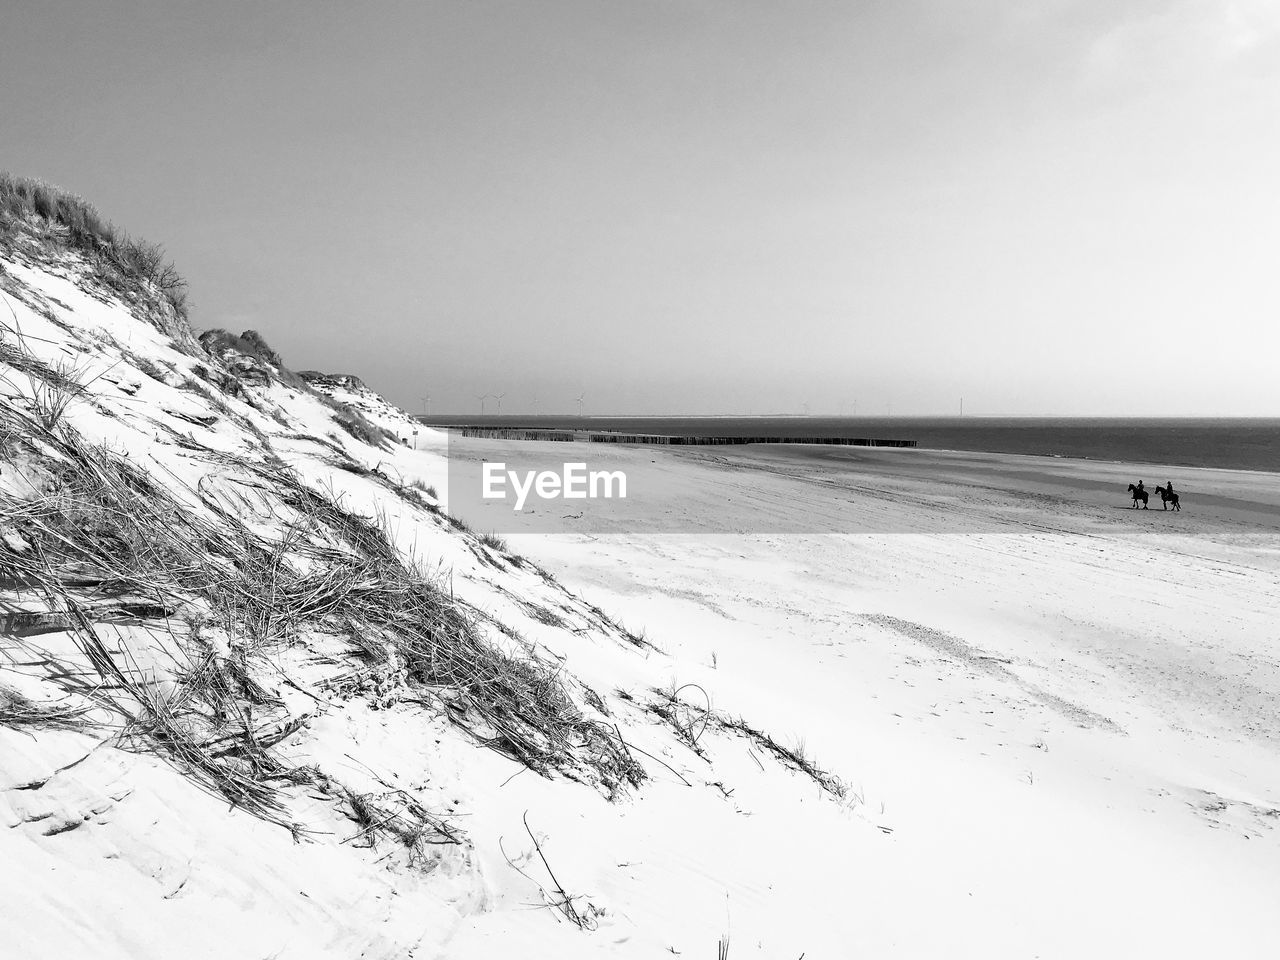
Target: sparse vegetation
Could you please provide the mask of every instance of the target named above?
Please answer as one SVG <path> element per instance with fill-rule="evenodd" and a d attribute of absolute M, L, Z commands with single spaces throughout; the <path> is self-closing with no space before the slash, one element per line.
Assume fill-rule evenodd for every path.
<path fill-rule="evenodd" d="M 673 682 L 666 690 L 656 688 L 652 691 L 658 698 L 645 704 L 648 711 L 668 724 L 682 741 L 701 757 L 706 755 L 699 743 L 705 730 L 711 725 L 746 737 L 768 752 L 785 765 L 811 778 L 826 792 L 837 799 L 844 799 L 848 793 L 848 785 L 838 777 L 821 769 L 807 753 L 804 738 L 798 738 L 789 746 L 784 746 L 768 734 L 750 725 L 742 718 L 731 718 L 714 710 L 705 691 L 698 684 L 687 684 L 677 687 Z M 702 693 L 704 704 L 689 704 L 679 696 L 686 689 L 696 689 Z"/>
<path fill-rule="evenodd" d="M 36 372 L 30 379 L 32 394 L 31 401 L 34 414 L 41 427 L 47 432 L 54 430 L 63 417 L 71 403 L 84 392 L 82 384 L 83 371 L 68 360 L 63 360 L 52 367 Z"/>
<path fill-rule="evenodd" d="M 304 380 L 284 365 L 279 355 L 256 331 L 248 330 L 237 336 L 224 328 L 214 328 L 202 332 L 198 339 L 201 345 L 210 356 L 229 362 L 228 353 L 235 353 L 256 362 L 259 367 L 266 366 L 281 382 L 305 392 L 308 388 Z"/>
<path fill-rule="evenodd" d="M 81 198 L 42 181 L 0 173 L 0 244 L 11 245 L 24 233 L 79 253 L 89 265 L 95 277 L 117 292 L 128 295 L 149 286 L 161 295 L 185 327 L 188 317 L 187 284 L 167 258 L 162 247 L 127 235 L 101 216 L 93 206 Z"/>
<path fill-rule="evenodd" d="M 580 895 L 572 895 L 567 892 L 553 871 L 540 842 L 529 825 L 527 810 L 522 818 L 525 829 L 533 845 L 533 849 L 542 865 L 550 881 L 550 887 L 533 877 L 507 855 L 500 838 L 499 846 L 510 866 L 539 888 L 547 905 L 557 910 L 571 923 L 583 930 L 595 930 L 598 926 L 598 918 L 604 912 L 588 901 L 585 907 L 579 907 L 576 901 L 586 899 Z"/>
<path fill-rule="evenodd" d="M 52 431 L 62 419 L 70 404 L 85 393 L 85 369 L 68 358 L 64 358 L 51 365 L 37 356 L 29 349 L 26 339 L 16 327 L 16 317 L 14 327 L 0 319 L 0 329 L 7 337 L 0 340 L 0 363 L 11 370 L 25 375 L 27 382 L 25 398 L 35 421 L 46 433 Z M 10 386 L 17 386 L 9 376 L 0 376 Z"/>
<path fill-rule="evenodd" d="M 686 684 L 678 686 L 673 680 L 665 690 L 654 690 L 660 699 L 649 703 L 649 711 L 667 722 L 681 740 L 700 756 L 706 756 L 699 742 L 713 716 L 710 697 L 699 684 Z M 696 690 L 701 693 L 703 704 L 698 706 L 686 703 L 679 695 L 687 689 Z"/>
<path fill-rule="evenodd" d="M 334 408 L 333 419 L 345 432 L 357 440 L 375 448 L 384 448 L 388 444 L 397 444 L 397 438 L 389 431 L 374 424 L 358 411 L 322 394 L 318 394 L 326 404 Z"/>
<path fill-rule="evenodd" d="M 278 540 L 254 533 L 257 524 L 226 507 L 210 489 L 200 488 L 201 511 L 188 508 L 126 459 L 84 441 L 65 427 L 45 438 L 47 461 L 55 465 L 45 495 L 24 501 L 0 494 L 0 524 L 21 532 L 33 546 L 20 554 L 0 548 L 0 574 L 73 612 L 69 623 L 102 682 L 92 695 L 122 718 L 135 741 L 146 744 L 228 799 L 272 820 L 282 815 L 273 793 L 289 771 L 269 754 L 272 737 L 249 720 L 253 707 L 275 708 L 248 683 L 250 662 L 307 630 L 346 636 L 369 664 L 378 665 L 394 654 L 418 695 L 438 701 L 449 717 L 485 744 L 543 773 L 591 770 L 611 795 L 624 784 L 639 784 L 644 772 L 598 723 L 585 719 L 555 669 L 505 651 L 485 640 L 473 615 L 427 576 L 405 564 L 380 523 L 351 513 L 302 483 L 280 463 L 254 463 L 222 453 L 221 459 L 276 495 L 266 514 L 285 523 Z M 75 594 L 89 588 L 104 596 L 147 598 L 151 616 L 172 623 L 179 611 L 206 611 L 208 624 L 223 631 L 242 652 L 215 658 L 191 629 L 183 646 L 193 666 L 180 675 L 178 690 L 164 694 L 129 661 L 107 651 Z M 235 750 L 228 749 L 227 723 L 232 724 Z M 3 408 L 0 418 L 22 417 L 15 409 Z"/>
<path fill-rule="evenodd" d="M 304 377 L 290 370 L 284 363 L 280 355 L 255 330 L 246 330 L 238 336 L 224 329 L 217 328 L 204 331 L 198 341 L 211 356 L 229 361 L 228 353 L 237 353 L 255 362 L 255 366 L 266 375 L 274 376 L 283 383 L 313 397 L 331 409 L 333 421 L 352 438 L 381 450 L 399 443 L 399 438 L 392 432 L 375 424 L 357 409 L 334 398 L 324 391 L 316 388 Z"/>
<path fill-rule="evenodd" d="M 504 553 L 508 552 L 508 545 L 504 539 L 494 531 L 489 531 L 479 537 L 479 541 L 485 546 L 500 553 Z"/>
<path fill-rule="evenodd" d="M 381 796 L 370 793 L 358 793 L 332 783 L 326 776 L 318 775 L 318 784 L 345 799 L 352 820 L 360 829 L 342 842 L 376 848 L 379 836 L 387 836 L 404 847 L 410 864 L 422 867 L 429 859 L 427 848 L 432 844 L 463 842 L 462 833 L 453 825 L 429 812 L 402 790 L 391 790 Z"/>
<path fill-rule="evenodd" d="M 146 376 L 161 383 L 167 383 L 168 377 L 171 371 L 148 358 L 140 355 L 130 355 L 130 362 L 142 373 Z"/>
<path fill-rule="evenodd" d="M 848 785 L 838 777 L 818 767 L 815 761 L 806 754 L 804 738 L 798 738 L 791 747 L 780 745 L 772 736 L 750 725 L 742 718 L 732 719 L 715 713 L 713 720 L 721 727 L 747 737 L 768 751 L 784 764 L 810 777 L 826 792 L 836 799 L 843 800 L 848 794 Z"/>
<path fill-rule="evenodd" d="M 426 483 L 420 479 L 416 478 L 410 481 L 409 486 L 414 489 L 425 493 L 431 500 L 438 501 L 439 497 L 435 487 Z"/>
<path fill-rule="evenodd" d="M 532 618 L 545 625 L 556 628 L 564 628 L 568 626 L 567 622 L 562 617 L 543 605 L 526 601 L 521 604 Z"/>
<path fill-rule="evenodd" d="M 79 704 L 53 703 L 37 703 L 15 690 L 0 685 L 0 725 L 18 728 L 72 728 L 79 725 L 88 708 Z"/>

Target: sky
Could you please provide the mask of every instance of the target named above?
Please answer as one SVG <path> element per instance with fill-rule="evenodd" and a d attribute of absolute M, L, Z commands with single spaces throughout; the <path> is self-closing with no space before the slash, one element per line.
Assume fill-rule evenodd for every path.
<path fill-rule="evenodd" d="M 354 373 L 409 410 L 448 413 L 486 412 L 523 413 L 655 414 L 888 413 L 989 415 L 1280 416 L 1280 5 L 1268 0 L 843 0 L 541 0 L 365 3 L 3 0 L 0 36 L 0 167 L 81 193 L 120 227 L 164 245 L 190 284 L 196 328 L 258 329 L 294 368 Z"/>

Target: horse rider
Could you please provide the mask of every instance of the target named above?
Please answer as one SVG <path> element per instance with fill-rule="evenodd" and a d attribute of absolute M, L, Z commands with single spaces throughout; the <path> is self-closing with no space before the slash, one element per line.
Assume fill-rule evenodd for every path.
<path fill-rule="evenodd" d="M 1137 492 L 1140 494 L 1146 493 L 1145 492 L 1143 480 L 1140 479 L 1137 484 Z"/>

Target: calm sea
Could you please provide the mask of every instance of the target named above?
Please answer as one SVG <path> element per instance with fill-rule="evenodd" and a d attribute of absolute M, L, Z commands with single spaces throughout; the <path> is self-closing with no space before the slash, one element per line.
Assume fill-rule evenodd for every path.
<path fill-rule="evenodd" d="M 680 417 L 468 416 L 430 416 L 430 423 L 444 425 L 516 426 L 684 435 L 727 436 L 737 435 L 870 437 L 917 440 L 921 447 L 932 448 L 1270 471 L 1280 472 L 1280 418 L 1176 418 L 1144 419 L 1112 418 L 976 418 L 846 417 Z"/>

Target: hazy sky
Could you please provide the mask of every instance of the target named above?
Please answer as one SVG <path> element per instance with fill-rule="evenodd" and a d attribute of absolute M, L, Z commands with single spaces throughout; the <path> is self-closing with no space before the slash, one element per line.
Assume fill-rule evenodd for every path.
<path fill-rule="evenodd" d="M 971 414 L 1280 414 L 1280 5 L 1270 0 L 1087 0 L 763 2 L 705 0 L 376 2 L 4 2 L 0 15 L 0 166 L 81 192 L 120 226 L 165 244 L 191 285 L 196 326 L 259 329 L 294 367 L 353 372 L 412 410 L 429 390 L 433 412 L 477 411 L 477 394 L 505 391 L 504 412 L 571 410 L 582 391 L 587 413 L 839 412 L 954 413 L 961 398 Z"/>

